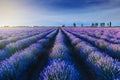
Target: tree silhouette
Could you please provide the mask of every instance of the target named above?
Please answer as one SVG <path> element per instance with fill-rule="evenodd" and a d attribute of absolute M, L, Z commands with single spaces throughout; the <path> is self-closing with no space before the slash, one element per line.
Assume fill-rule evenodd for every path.
<path fill-rule="evenodd" d="M 109 26 L 112 27 L 112 22 L 111 23 L 110 21 Z"/>
<path fill-rule="evenodd" d="M 65 27 L 65 25 L 62 25 L 62 27 Z"/>
<path fill-rule="evenodd" d="M 103 22 L 104 23 L 100 23 L 101 28 L 102 27 L 105 27 L 105 23 Z"/>
<path fill-rule="evenodd" d="M 94 27 L 95 25 L 96 24 L 92 23 L 91 26 Z"/>
<path fill-rule="evenodd" d="M 76 23 L 73 23 L 73 26 L 76 27 Z"/>
<path fill-rule="evenodd" d="M 95 23 L 95 27 L 98 27 L 98 23 Z"/>
<path fill-rule="evenodd" d="M 83 24 L 81 24 L 81 27 L 83 27 Z"/>

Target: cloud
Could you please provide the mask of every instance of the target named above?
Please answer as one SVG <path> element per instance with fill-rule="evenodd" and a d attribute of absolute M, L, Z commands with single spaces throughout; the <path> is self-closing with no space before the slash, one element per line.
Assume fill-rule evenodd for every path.
<path fill-rule="evenodd" d="M 83 0 L 46 0 L 0 0 L 0 25 L 58 25 L 67 24 L 71 24 L 74 22 L 80 23 L 97 22 L 107 22 L 111 21 L 116 23 L 120 23 L 120 15 L 119 17 L 120 9 L 120 0 Z"/>
<path fill-rule="evenodd" d="M 60 10 L 65 10 L 63 11 L 70 9 L 70 10 L 81 9 L 92 7 L 95 7 L 99 9 L 99 8 L 103 8 L 101 9 L 106 8 L 111 8 L 120 7 L 119 3 L 120 5 L 120 0 L 48 0 L 50 1 L 46 0 L 36 0 L 39 1 L 38 4 L 41 3 L 42 3 L 43 6 L 53 10 L 59 9 Z"/>

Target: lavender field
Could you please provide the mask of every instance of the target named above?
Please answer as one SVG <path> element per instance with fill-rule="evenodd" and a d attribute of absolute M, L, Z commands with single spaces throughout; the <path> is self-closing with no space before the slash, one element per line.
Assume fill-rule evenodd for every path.
<path fill-rule="evenodd" d="M 120 80 L 120 29 L 118 28 L 0 28 L 0 80 Z"/>

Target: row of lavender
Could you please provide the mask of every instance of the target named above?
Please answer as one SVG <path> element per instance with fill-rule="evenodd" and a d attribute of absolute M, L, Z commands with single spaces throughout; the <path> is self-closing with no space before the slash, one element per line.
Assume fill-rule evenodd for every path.
<path fill-rule="evenodd" d="M 120 32 L 119 28 L 101 28 L 103 29 L 99 28 L 81 28 L 83 29 L 76 28 L 72 28 L 71 27 L 72 31 L 74 31 L 81 34 L 86 34 L 90 36 L 98 39 L 102 39 L 115 44 L 119 44 L 120 42 Z"/>
<path fill-rule="evenodd" d="M 77 52 L 78 53 L 74 54 L 80 56 L 81 59 L 83 59 L 85 64 L 90 67 L 91 70 L 98 75 L 98 80 L 119 80 L 120 78 L 120 66 L 118 65 L 119 61 L 117 61 L 113 58 L 109 57 L 111 56 L 113 57 L 112 55 L 115 55 L 116 57 L 117 58 L 119 54 L 115 52 L 113 54 L 113 52 L 115 49 L 113 49 L 115 46 L 112 49 L 113 50 L 112 52 L 110 52 L 108 53 L 109 50 L 107 50 L 112 48 L 109 47 L 104 53 L 104 51 L 100 51 L 102 50 L 98 48 L 102 47 L 100 48 L 105 48 L 105 46 L 99 46 L 95 43 L 98 43 L 99 44 L 97 40 L 99 39 L 94 39 L 92 36 L 92 38 L 83 32 L 86 30 L 77 29 L 79 28 L 73 30 L 74 29 L 66 28 L 63 30 L 65 34 L 66 34 L 74 48 Z M 118 45 L 119 47 L 119 44 L 114 44 L 112 43 L 108 45 L 110 45 L 113 44 L 111 45 Z M 87 29 L 88 31 L 86 32 L 89 32 L 89 29 Z M 72 29 L 73 32 L 71 32 Z M 106 42 L 103 40 L 102 40 L 102 41 Z M 109 56 L 107 55 L 111 55 Z"/>
<path fill-rule="evenodd" d="M 120 78 L 120 68 L 117 64 L 117 61 L 116 61 L 110 57 L 105 55 L 95 47 L 91 45 L 85 41 L 77 37 L 69 32 L 68 32 L 63 29 L 62 31 L 64 32 L 66 36 L 69 40 L 74 48 L 74 50 L 77 52 L 73 54 L 76 55 L 84 61 L 85 65 L 86 65 L 90 68 L 93 73 L 97 75 L 97 79 L 93 79 L 96 80 L 119 80 Z M 44 68 L 43 72 L 41 73 L 40 74 L 39 80 L 84 80 L 81 76 L 81 72 L 79 71 L 78 70 L 74 64 L 75 64 L 72 60 L 71 58 L 69 49 L 67 45 L 66 46 L 65 38 L 63 34 L 60 30 L 57 36 L 53 47 L 51 52 L 49 56 L 49 61 L 48 65 Z"/>
<path fill-rule="evenodd" d="M 62 32 L 61 31 L 60 29 L 59 32 L 55 40 L 54 45 L 52 48 L 52 49 L 49 56 L 48 64 L 40 74 L 39 80 L 82 80 L 80 74 L 74 64 L 72 60 L 71 59 L 70 53 L 68 48 L 65 42 L 65 38 Z"/>
<path fill-rule="evenodd" d="M 0 40 L 12 38 L 19 36 L 25 36 L 39 33 L 43 32 L 49 29 L 53 29 L 51 28 L 0 28 Z"/>
<path fill-rule="evenodd" d="M 22 39 L 15 42 L 11 42 L 8 44 L 4 46 L 6 47 L 2 47 L 4 48 L 0 50 L 0 61 L 1 61 L 9 57 L 14 54 L 14 53 L 23 49 L 29 46 L 34 43 L 35 43 L 40 39 L 47 35 L 48 34 L 54 30 L 49 29 L 51 30 L 47 29 L 46 31 L 48 32 L 41 33 L 42 32 L 40 29 L 38 33 L 40 34 L 38 34 Z M 37 29 L 36 28 L 36 30 L 37 30 Z M 31 34 L 32 34 L 32 33 L 31 32 Z"/>
<path fill-rule="evenodd" d="M 5 46 L 1 51 L 0 49 L 0 61 L 5 59 L 6 58 L 10 57 L 12 55 L 16 52 L 21 50 L 31 45 L 31 44 L 35 43 L 40 39 L 44 37 L 51 32 L 51 30 L 37 35 L 36 35 L 23 39 L 13 43 L 11 43 L 7 45 L 6 44 L 6 48 Z M 52 29 L 52 31 L 53 31 L 53 30 Z"/>
<path fill-rule="evenodd" d="M 84 31 L 87 30 L 83 28 L 83 30 L 81 29 L 77 30 L 78 28 L 77 29 L 73 28 L 74 29 L 67 28 L 59 29 L 53 28 L 55 29 L 47 29 L 44 31 L 29 37 L 25 38 L 22 39 L 12 43 L 9 43 L 4 47 L 0 50 L 0 80 L 28 80 L 29 78 L 24 79 L 21 77 L 30 77 L 29 74 L 29 70 L 32 70 L 31 66 L 37 66 L 38 62 L 42 61 L 43 54 L 47 56 L 48 56 L 48 62 L 46 66 L 43 67 L 45 68 L 41 70 L 39 74 L 39 80 L 87 80 L 84 78 L 82 73 L 77 66 L 83 66 L 80 64 L 75 65 L 77 64 L 73 61 L 73 56 L 71 56 L 71 52 L 74 55 L 79 56 L 77 57 L 81 60 L 78 62 L 82 62 L 83 61 L 87 67 L 91 70 L 93 74 L 97 75 L 96 78 L 98 79 L 89 79 L 92 80 L 120 80 L 120 66 L 118 65 L 119 61 L 115 60 L 111 55 L 108 55 L 109 53 L 103 49 L 102 50 L 103 46 L 99 47 L 96 40 L 98 40 L 98 38 L 93 38 L 95 37 L 88 35 L 89 28 L 88 31 Z M 53 45 L 53 46 L 50 51 L 47 50 L 51 49 L 50 48 L 49 44 Z M 103 41 L 106 43 L 106 40 L 104 39 L 100 39 Z M 115 43 L 113 43 L 111 44 L 116 45 L 120 45 Z M 69 48 L 73 48 L 74 51 L 70 51 L 71 49 Z M 47 52 L 45 51 L 49 52 L 50 53 L 48 54 L 44 54 Z M 70 42 L 70 45 L 67 44 L 67 42 Z M 51 43 L 54 42 L 54 44 Z M 54 40 L 55 38 L 55 42 Z"/>
<path fill-rule="evenodd" d="M 39 60 L 39 56 L 43 56 L 42 55 L 46 50 L 45 46 L 49 44 L 55 37 L 56 33 L 57 35 L 58 30 L 54 29 L 53 31 L 53 29 L 51 30 L 47 29 L 47 32 L 44 32 L 35 36 L 33 36 L 27 39 L 20 41 L 21 42 L 12 43 L 12 46 L 10 43 L 10 47 L 7 47 L 3 50 L 5 51 L 0 50 L 2 51 L 0 52 L 5 52 L 0 54 L 1 58 L 0 67 L 0 80 L 22 80 L 20 79 L 23 75 L 27 74 L 28 69 L 29 71 L 30 66 L 32 66 L 38 63 L 35 63 Z M 3 59 L 4 57 L 4 60 L 2 60 Z"/>
<path fill-rule="evenodd" d="M 73 31 L 72 33 L 84 40 L 90 43 L 94 46 L 96 47 L 105 53 L 107 54 L 105 55 L 107 55 L 118 60 L 120 60 L 120 44 L 113 43 L 108 41 L 106 41 L 103 39 L 97 39 L 88 35 L 87 31 L 86 34 L 81 34 L 77 31 L 80 31 L 76 29 L 75 28 L 76 32 Z M 109 34 L 110 34 L 108 31 L 106 32 Z M 117 31 L 119 31 L 118 28 Z M 83 31 L 81 30 L 80 30 L 81 32 Z M 89 28 L 88 31 L 89 33 Z M 114 28 L 113 31 L 114 33 Z M 105 30 L 106 30 L 106 29 L 105 28 Z M 111 29 L 110 28 L 110 30 L 111 30 Z M 115 28 L 115 30 L 116 30 L 116 29 Z"/>
<path fill-rule="evenodd" d="M 1 37 L 0 42 L 0 49 L 4 48 L 7 44 L 18 41 L 19 40 L 21 40 L 29 37 L 34 36 L 48 30 L 50 29 L 38 28 L 39 29 L 35 28 L 29 28 L 31 29 L 27 28 L 21 28 L 23 29 L 19 28 L 13 28 L 5 29 L 7 28 L 3 29 L 5 28 L 1 29 L 0 30 L 0 39 Z M 5 36 L 6 38 L 4 38 Z M 6 36 L 7 36 L 8 37 L 6 37 Z"/>

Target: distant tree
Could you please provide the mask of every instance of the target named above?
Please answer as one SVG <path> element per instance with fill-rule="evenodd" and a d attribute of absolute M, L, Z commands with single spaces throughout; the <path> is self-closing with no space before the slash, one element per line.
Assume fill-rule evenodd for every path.
<path fill-rule="evenodd" d="M 107 23 L 107 26 L 110 27 L 110 25 L 111 24 Z"/>
<path fill-rule="evenodd" d="M 76 27 L 76 23 L 73 23 L 73 26 Z"/>
<path fill-rule="evenodd" d="M 112 22 L 110 22 L 106 24 L 108 25 L 106 26 L 111 27 L 112 26 Z"/>
<path fill-rule="evenodd" d="M 109 25 L 109 27 L 112 27 L 112 22 L 110 22 Z"/>
<path fill-rule="evenodd" d="M 95 23 L 95 27 L 98 27 L 98 23 Z"/>
<path fill-rule="evenodd" d="M 105 27 L 105 23 L 103 22 L 104 23 L 100 23 L 101 28 L 102 27 Z"/>
<path fill-rule="evenodd" d="M 105 23 L 103 23 L 103 27 L 105 27 Z"/>
<path fill-rule="evenodd" d="M 100 26 L 103 27 L 103 23 L 100 23 Z"/>
<path fill-rule="evenodd" d="M 91 26 L 92 28 L 94 25 L 94 23 L 92 23 Z"/>
<path fill-rule="evenodd" d="M 92 22 L 91 27 L 95 27 L 95 23 L 93 23 Z"/>
<path fill-rule="evenodd" d="M 81 27 L 83 27 L 83 24 L 81 24 Z"/>
<path fill-rule="evenodd" d="M 62 27 L 65 27 L 65 25 L 62 25 Z"/>

